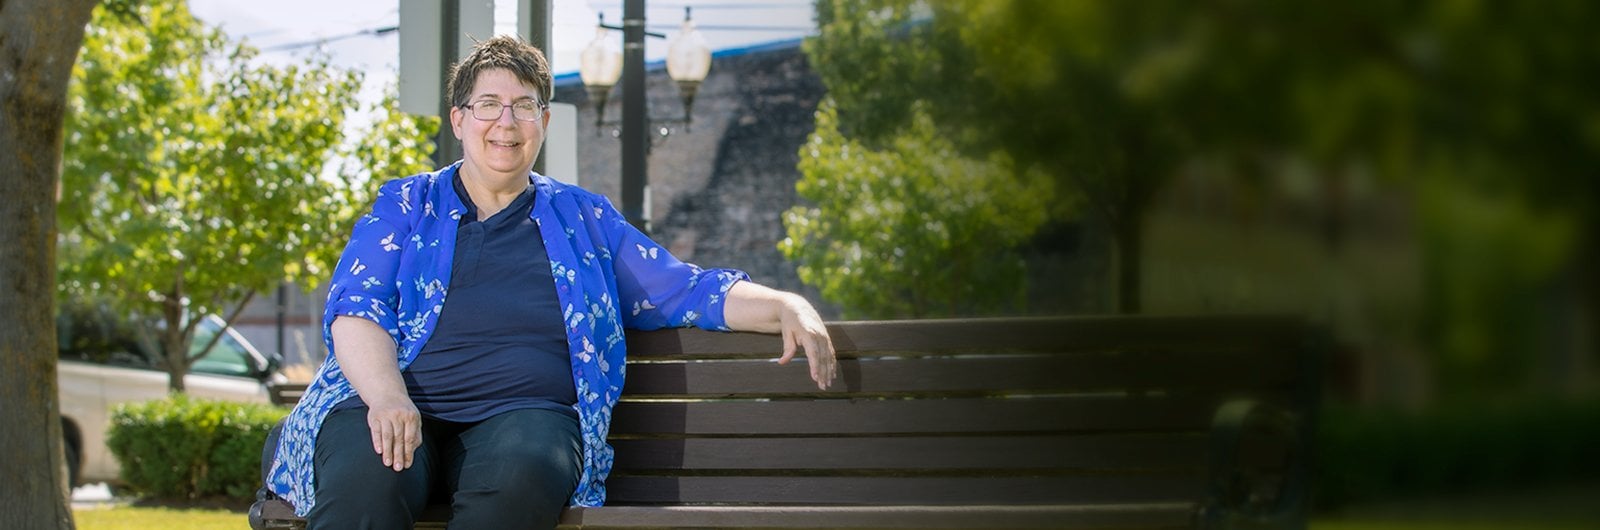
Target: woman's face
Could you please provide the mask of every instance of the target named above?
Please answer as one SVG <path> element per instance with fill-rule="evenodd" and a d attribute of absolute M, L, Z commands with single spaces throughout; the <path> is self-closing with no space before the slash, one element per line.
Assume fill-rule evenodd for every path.
<path fill-rule="evenodd" d="M 481 120 L 474 117 L 470 108 L 455 107 L 450 111 L 454 134 L 462 141 L 464 170 L 474 172 L 480 177 L 525 178 L 535 162 L 543 141 L 549 116 L 547 111 L 541 112 L 538 120 L 524 121 L 514 118 L 511 106 L 523 102 L 540 103 L 539 95 L 533 86 L 520 82 L 511 71 L 504 69 L 488 69 L 478 74 L 468 105 L 474 105 L 482 101 L 496 101 L 503 105 L 502 115 L 492 120 Z"/>

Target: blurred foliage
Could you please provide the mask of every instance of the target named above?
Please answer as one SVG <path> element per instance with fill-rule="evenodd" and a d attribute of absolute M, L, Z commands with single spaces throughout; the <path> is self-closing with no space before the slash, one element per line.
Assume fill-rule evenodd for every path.
<path fill-rule="evenodd" d="M 1363 502 L 1434 497 L 1477 492 L 1513 491 L 1531 484 L 1592 483 L 1600 479 L 1600 459 L 1595 458 L 1596 447 L 1600 447 L 1600 401 L 1554 400 L 1523 400 L 1490 404 L 1452 404 L 1424 413 L 1332 406 L 1323 413 L 1317 438 L 1317 482 L 1314 494 L 1318 509 L 1328 510 Z"/>
<path fill-rule="evenodd" d="M 930 103 L 935 122 L 962 146 L 1005 150 L 1023 164 L 1039 164 L 1060 178 L 1145 178 L 1140 172 L 1170 173 L 1176 163 L 1195 157 L 1219 157 L 1236 162 L 1236 171 L 1259 175 L 1264 156 L 1303 157 L 1324 168 L 1366 163 L 1394 178 L 1410 179 L 1429 169 L 1457 172 L 1443 163 L 1474 165 L 1515 159 L 1529 165 L 1513 167 L 1542 198 L 1569 201 L 1570 184 L 1593 188 L 1595 179 L 1573 177 L 1574 163 L 1600 157 L 1591 146 L 1600 139 L 1593 86 L 1599 74 L 1589 67 L 1600 54 L 1588 29 L 1600 10 L 1588 3 L 1520 4 L 1469 1 L 1430 3 L 1371 0 L 1282 3 L 1265 0 L 1233 0 L 1212 3 L 1001 0 L 818 0 L 819 35 L 804 46 L 840 109 L 840 130 L 873 146 L 909 123 L 913 106 Z"/>
<path fill-rule="evenodd" d="M 262 449 L 270 429 L 288 413 L 286 409 L 263 404 L 249 404 L 191 398 L 176 393 L 167 399 L 119 406 L 113 413 L 106 443 L 121 465 L 123 481 L 132 489 L 144 495 L 162 499 L 185 500 L 220 495 L 242 500 L 251 498 L 261 483 L 260 469 Z"/>
<path fill-rule="evenodd" d="M 440 119 L 436 116 L 416 116 L 399 110 L 397 85 L 390 85 L 385 92 L 385 97 L 366 111 L 376 118 L 353 144 L 341 146 L 341 155 L 335 163 L 342 178 L 348 182 L 368 184 L 367 188 L 388 179 L 403 177 L 433 170 L 435 166 L 429 157 L 433 150 L 433 137 L 439 131 Z M 355 203 L 365 209 L 368 201 L 364 199 Z M 337 260 L 337 254 L 329 254 L 328 259 Z"/>
<path fill-rule="evenodd" d="M 1152 40 L 1168 38 L 1183 19 L 1182 10 L 1121 2 L 955 1 L 923 3 L 901 0 L 818 0 L 819 35 L 805 43 L 806 52 L 838 104 L 841 132 L 870 146 L 880 146 L 909 123 L 915 109 L 924 106 L 938 128 L 966 155 L 984 157 L 1000 151 L 1021 170 L 1042 172 L 1053 178 L 1062 198 L 1078 196 L 1115 234 L 1118 292 L 1114 306 L 1129 313 L 1139 311 L 1141 223 L 1155 192 L 1170 178 L 1188 144 L 1180 124 L 1171 120 L 1172 102 L 1162 98 L 1163 69 L 1184 58 L 1174 51 L 1152 50 Z M 1072 200 L 1046 211 L 1059 222 L 1076 213 Z"/>
<path fill-rule="evenodd" d="M 1527 390 L 1530 385 L 1537 385 L 1540 367 L 1549 370 L 1550 362 L 1540 362 L 1539 353 L 1564 353 L 1561 335 L 1548 332 L 1568 318 L 1562 312 L 1569 309 L 1558 302 L 1566 289 L 1558 281 L 1567 273 L 1579 250 L 1577 215 L 1572 211 L 1537 209 L 1513 196 L 1497 196 L 1431 179 L 1420 184 L 1427 190 L 1420 194 L 1419 207 L 1423 230 L 1420 240 L 1429 259 L 1423 276 L 1428 297 L 1424 306 L 1425 322 L 1434 350 L 1440 397 L 1450 400 L 1498 397 Z"/>
<path fill-rule="evenodd" d="M 187 356 L 192 328 L 208 314 L 230 315 L 258 292 L 289 280 L 310 288 L 327 276 L 358 206 L 368 202 L 369 178 L 413 173 L 427 168 L 428 137 L 438 124 L 405 117 L 386 100 L 375 125 L 357 142 L 345 142 L 344 129 L 348 113 L 355 110 L 361 74 L 332 67 L 325 56 L 313 56 L 300 65 L 274 66 L 258 59 L 254 48 L 229 44 L 221 33 L 193 18 L 182 0 L 156 0 L 98 8 L 88 29 L 70 87 L 61 204 L 60 282 L 62 297 L 111 299 L 124 312 L 155 317 L 142 335 L 148 351 L 174 352 L 163 359 L 176 391 L 195 356 Z"/>
<path fill-rule="evenodd" d="M 960 156 L 923 111 L 915 108 L 912 126 L 893 137 L 883 149 L 874 149 L 840 135 L 833 103 L 824 101 L 817 113 L 816 130 L 801 149 L 797 192 L 816 207 L 798 206 L 785 213 L 784 222 L 789 235 L 778 245 L 786 258 L 799 262 L 798 273 L 803 282 L 819 287 L 826 298 L 841 305 L 848 317 L 919 318 L 1000 312 L 1021 307 L 1024 299 L 1023 260 L 1014 247 L 1028 240 L 1045 220 L 1045 212 L 1054 194 L 1049 180 L 1033 174 L 1019 174 L 1005 154 L 995 153 L 983 161 Z"/>
<path fill-rule="evenodd" d="M 1242 200 L 1280 200 L 1290 177 L 1308 181 L 1312 200 L 1295 204 L 1315 226 L 1306 233 L 1335 258 L 1349 243 L 1352 189 L 1367 181 L 1410 206 L 1393 235 L 1411 239 L 1421 252 L 1422 313 L 1401 316 L 1421 325 L 1367 325 L 1376 329 L 1406 328 L 1419 335 L 1390 342 L 1423 347 L 1445 396 L 1528 389 L 1533 366 L 1578 344 L 1592 344 L 1600 312 L 1600 284 L 1589 271 L 1600 270 L 1600 176 L 1600 78 L 1599 3 L 1574 1 L 1517 3 L 1464 0 L 1448 2 L 1226 0 L 1209 3 L 1009 0 L 817 0 L 819 35 L 803 45 L 835 104 L 841 135 L 870 149 L 888 149 L 924 115 L 960 155 L 982 161 L 1001 154 L 1020 172 L 1040 171 L 1055 182 L 1056 197 L 1079 196 L 1115 238 L 1118 310 L 1139 310 L 1143 225 L 1156 198 L 1180 176 L 1221 176 Z M 1567 321 L 1587 318 L 1577 324 L 1591 340 L 1551 339 Z M 894 229 L 886 224 L 843 237 L 863 238 Z M 1216 252 L 1228 252 L 1234 241 L 1215 241 Z M 1052 223 L 1073 212 L 1050 210 Z"/>

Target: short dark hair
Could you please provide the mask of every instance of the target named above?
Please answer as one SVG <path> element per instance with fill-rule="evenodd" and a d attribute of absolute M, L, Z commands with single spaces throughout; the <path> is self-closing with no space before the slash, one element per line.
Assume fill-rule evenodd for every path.
<path fill-rule="evenodd" d="M 467 104 L 479 74 L 488 70 L 500 68 L 510 71 L 523 83 L 534 86 L 542 103 L 548 103 L 552 95 L 552 78 L 548 62 L 543 52 L 528 43 L 510 35 L 499 35 L 484 41 L 477 43 L 469 54 L 451 67 L 447 89 L 452 107 Z"/>

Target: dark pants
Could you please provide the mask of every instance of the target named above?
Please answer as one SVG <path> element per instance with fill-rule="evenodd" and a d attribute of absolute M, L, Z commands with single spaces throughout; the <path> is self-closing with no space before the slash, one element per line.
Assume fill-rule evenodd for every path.
<path fill-rule="evenodd" d="M 308 516 L 308 529 L 410 529 L 430 500 L 452 504 L 450 528 L 473 529 L 520 529 L 553 528 L 576 486 L 580 472 L 581 446 L 576 419 L 552 410 L 529 409 L 506 412 L 476 423 L 457 423 L 423 419 L 422 440 L 411 467 L 399 472 L 385 466 L 373 449 L 364 407 L 333 412 L 324 421 L 317 439 L 315 457 L 316 503 Z"/>

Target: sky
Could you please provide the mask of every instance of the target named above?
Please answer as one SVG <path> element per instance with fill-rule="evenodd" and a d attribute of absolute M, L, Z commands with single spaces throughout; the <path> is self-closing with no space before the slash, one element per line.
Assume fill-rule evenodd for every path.
<path fill-rule="evenodd" d="M 188 0 L 192 13 L 207 24 L 222 29 L 232 40 L 246 42 L 264 51 L 261 60 L 296 64 L 315 51 L 319 40 L 335 65 L 366 72 L 362 100 L 367 103 L 381 98 L 382 90 L 397 79 L 399 38 L 395 33 L 368 36 L 364 31 L 398 25 L 399 0 Z M 806 36 L 815 33 L 812 0 L 761 0 L 659 1 L 647 1 L 647 30 L 673 36 L 683 20 L 683 7 L 692 7 L 694 20 L 714 51 Z M 595 38 L 597 15 L 603 14 L 608 25 L 621 25 L 622 0 L 553 0 L 551 68 L 556 75 L 578 71 L 578 53 Z M 514 33 L 516 0 L 496 0 L 496 33 Z M 668 45 L 664 39 L 646 38 L 646 61 L 661 60 Z M 621 32 L 610 32 L 620 49 Z"/>

